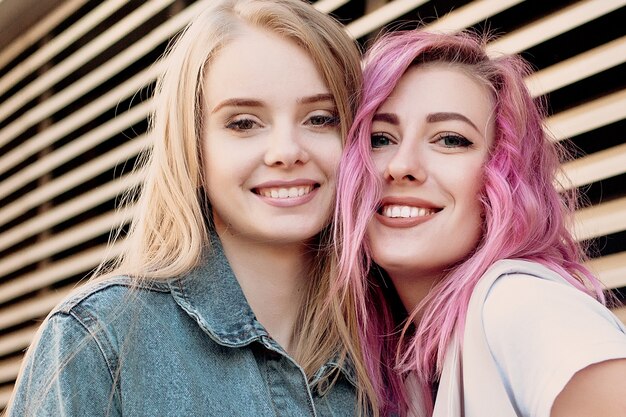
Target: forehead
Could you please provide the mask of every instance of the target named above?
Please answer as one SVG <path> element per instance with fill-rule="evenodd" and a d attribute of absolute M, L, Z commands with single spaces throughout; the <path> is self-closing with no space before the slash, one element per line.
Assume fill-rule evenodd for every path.
<path fill-rule="evenodd" d="M 208 95 L 213 96 L 249 94 L 251 90 L 262 94 L 276 92 L 285 88 L 298 86 L 302 95 L 318 94 L 326 90 L 324 81 L 313 60 L 305 50 L 294 41 L 265 29 L 252 27 L 246 25 L 229 41 L 219 50 L 209 63 L 205 75 L 205 84 L 209 86 Z"/>
<path fill-rule="evenodd" d="M 401 78 L 389 97 L 381 106 L 380 111 L 386 112 L 388 111 L 404 113 L 424 114 L 439 112 L 458 112 L 483 125 L 487 123 L 493 112 L 493 101 L 490 89 L 475 77 L 469 75 L 466 69 L 446 64 L 431 64 L 410 67 Z"/>

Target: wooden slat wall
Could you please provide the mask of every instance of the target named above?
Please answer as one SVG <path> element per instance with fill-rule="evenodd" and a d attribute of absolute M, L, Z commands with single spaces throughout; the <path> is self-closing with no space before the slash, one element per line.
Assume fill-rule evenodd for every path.
<path fill-rule="evenodd" d="M 146 92 L 162 68 L 157 59 L 168 40 L 210 0 L 152 0 L 143 2 L 70 0 L 61 2 L 53 12 L 0 50 L 0 409 L 6 405 L 24 351 L 45 314 L 103 259 L 111 259 L 120 254 L 121 246 L 107 247 L 110 230 L 129 222 L 130 212 L 115 213 L 115 200 L 126 191 L 141 185 L 142 177 L 130 170 L 137 155 L 151 145 L 144 133 L 152 103 Z M 363 43 L 385 25 L 432 16 L 420 15 L 426 9 L 441 17 L 425 22 L 430 30 L 452 32 L 476 26 L 524 4 L 523 0 L 430 1 L 426 0 L 319 0 L 314 5 L 326 13 L 335 13 L 346 22 L 347 31 Z M 559 1 L 562 6 L 547 8 L 543 15 L 520 23 L 488 46 L 491 53 L 522 53 L 600 18 L 623 12 L 626 0 Z M 535 97 L 562 91 L 574 84 L 623 66 L 626 58 L 626 33 L 542 68 L 526 80 Z M 592 93 L 546 119 L 546 126 L 558 140 L 586 135 L 626 120 L 626 90 L 622 81 L 616 81 L 613 91 L 600 95 Z M 590 186 L 626 174 L 626 132 L 617 143 L 563 165 L 565 175 L 558 180 L 563 188 Z M 617 235 L 626 231 L 626 184 L 618 195 L 577 212 L 577 237 L 585 240 Z M 616 252 L 598 256 L 588 263 L 609 288 L 626 288 L 626 243 Z M 626 319 L 626 311 L 616 311 Z"/>

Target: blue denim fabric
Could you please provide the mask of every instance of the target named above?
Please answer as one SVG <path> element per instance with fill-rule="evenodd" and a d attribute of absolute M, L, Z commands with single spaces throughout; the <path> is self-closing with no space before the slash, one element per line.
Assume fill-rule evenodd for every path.
<path fill-rule="evenodd" d="M 173 280 L 147 283 L 133 289 L 129 277 L 119 277 L 91 285 L 60 304 L 49 316 L 41 328 L 39 341 L 30 348 L 23 371 L 17 383 L 9 416 L 221 416 L 355 416 L 354 376 L 349 364 L 341 369 L 339 378 L 330 390 L 320 378 L 338 368 L 332 360 L 318 371 L 312 381 L 307 382 L 304 372 L 272 338 L 256 319 L 219 245 L 213 245 L 213 253 L 205 264 L 184 277 Z"/>

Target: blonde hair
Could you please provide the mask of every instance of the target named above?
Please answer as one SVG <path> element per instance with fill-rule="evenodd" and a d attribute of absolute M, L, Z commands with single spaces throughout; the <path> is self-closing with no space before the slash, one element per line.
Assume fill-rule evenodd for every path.
<path fill-rule="evenodd" d="M 209 223 L 207 219 L 210 203 L 204 196 L 200 146 L 202 123 L 203 80 L 212 59 L 246 25 L 266 29 L 295 42 L 309 54 L 334 98 L 340 120 L 341 139 L 344 143 L 356 110 L 361 84 L 360 54 L 355 43 L 338 23 L 301 0 L 215 0 L 191 22 L 168 49 L 166 56 L 166 70 L 158 80 L 155 95 L 156 104 L 150 127 L 154 147 L 143 156 L 146 178 L 126 241 L 127 247 L 119 261 L 109 269 L 110 273 L 130 275 L 137 280 L 163 279 L 185 274 L 198 265 L 209 244 Z M 309 378 L 329 359 L 337 357 L 341 363 L 348 354 L 353 359 L 359 381 L 358 394 L 360 407 L 377 409 L 366 403 L 373 398 L 364 367 L 360 365 L 360 350 L 355 325 L 344 321 L 346 305 L 340 307 L 328 298 L 331 272 L 335 271 L 331 235 L 326 228 L 319 235 L 315 251 L 312 256 L 308 286 L 293 336 L 295 343 L 295 357 Z"/>

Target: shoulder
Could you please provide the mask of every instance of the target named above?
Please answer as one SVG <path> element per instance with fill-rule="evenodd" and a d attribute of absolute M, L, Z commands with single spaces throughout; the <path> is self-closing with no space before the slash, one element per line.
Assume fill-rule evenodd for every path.
<path fill-rule="evenodd" d="M 592 297 L 563 280 L 543 279 L 537 276 L 521 272 L 515 272 L 499 277 L 490 288 L 482 309 L 482 322 L 488 346 L 499 364 L 513 363 L 523 358 L 522 362 L 527 369 L 523 373 L 527 374 L 534 365 L 545 371 L 556 367 L 567 370 L 563 375 L 570 375 L 571 371 L 580 369 L 588 364 L 612 358 L 626 357 L 626 330 L 624 326 L 611 311 Z"/>
<path fill-rule="evenodd" d="M 52 327 L 55 331 L 63 333 L 72 329 L 82 328 L 81 331 L 93 334 L 102 332 L 107 333 L 108 328 L 111 332 L 115 328 L 124 329 L 124 321 L 136 316 L 139 308 L 165 302 L 172 302 L 168 283 L 160 281 L 140 283 L 127 276 L 114 276 L 101 280 L 91 281 L 77 288 L 57 305 L 49 314 L 44 326 Z"/>
<path fill-rule="evenodd" d="M 76 289 L 53 309 L 40 327 L 30 350 L 34 350 L 45 356 L 61 355 L 61 357 L 74 355 L 75 347 L 82 346 L 79 350 L 85 356 L 92 348 L 94 352 L 101 351 L 110 366 L 115 362 L 118 348 L 130 333 L 133 323 L 137 321 L 144 306 L 155 306 L 155 310 L 159 307 L 159 303 L 172 303 L 167 283 L 161 282 L 138 284 L 126 276 L 116 276 L 97 281 L 89 282 Z"/>
<path fill-rule="evenodd" d="M 484 314 L 488 314 L 494 310 L 513 314 L 517 311 L 527 313 L 536 312 L 543 307 L 551 310 L 559 304 L 582 303 L 592 308 L 602 305 L 588 295 L 566 283 L 544 279 L 522 272 L 513 272 L 499 277 L 490 287 L 484 305 Z"/>
<path fill-rule="evenodd" d="M 588 294 L 576 288 L 559 275 L 540 264 L 523 261 L 507 261 L 498 263 L 505 266 L 504 270 L 496 274 L 495 278 L 489 285 L 483 307 L 483 321 L 495 323 L 506 321 L 527 321 L 533 318 L 547 320 L 551 317 L 571 318 L 578 320 L 591 316 L 602 316 L 618 328 L 621 324 L 604 305 Z"/>
<path fill-rule="evenodd" d="M 547 416 L 555 398 L 575 373 L 592 364 L 607 360 L 626 357 L 626 336 L 624 326 L 606 307 L 589 295 L 571 285 L 552 271 L 536 273 L 544 267 L 530 265 L 530 269 L 517 268 L 496 276 L 489 288 L 482 309 L 482 323 L 488 347 L 494 359 L 506 388 L 522 415 Z"/>
<path fill-rule="evenodd" d="M 78 309 L 85 307 L 106 310 L 126 301 L 129 297 L 134 296 L 138 297 L 142 299 L 169 293 L 169 286 L 167 282 L 138 282 L 127 276 L 115 276 L 100 280 L 96 280 L 88 282 L 78 287 L 55 307 L 50 314 L 69 314 Z"/>
<path fill-rule="evenodd" d="M 554 272 L 541 265 L 527 262 L 520 265 L 517 261 L 513 261 L 519 268 L 509 270 L 505 273 L 499 275 L 489 287 L 482 309 L 483 322 L 488 337 L 501 334 L 508 328 L 523 337 L 539 333 L 542 329 L 548 333 L 553 329 L 561 331 L 569 326 L 573 329 L 582 330 L 586 328 L 592 330 L 596 324 L 624 332 L 623 325 L 605 306 L 588 294 L 576 288 Z"/>

